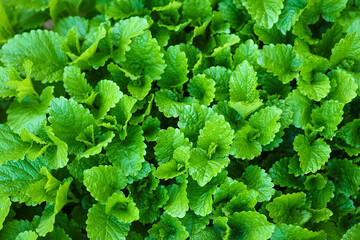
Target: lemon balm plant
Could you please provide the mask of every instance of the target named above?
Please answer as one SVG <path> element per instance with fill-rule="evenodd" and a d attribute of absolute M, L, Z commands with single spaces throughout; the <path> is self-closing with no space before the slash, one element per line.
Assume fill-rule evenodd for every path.
<path fill-rule="evenodd" d="M 221 240 L 357 240 L 360 235 L 359 193 L 360 177 L 360 117 L 359 113 L 360 53 L 360 2 L 355 0 L 65 0 L 0 0 L 0 240 L 42 239 L 139 240 Z"/>

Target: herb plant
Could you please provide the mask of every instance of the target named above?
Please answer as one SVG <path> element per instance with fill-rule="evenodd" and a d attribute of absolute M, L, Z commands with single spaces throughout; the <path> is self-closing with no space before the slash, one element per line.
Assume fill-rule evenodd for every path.
<path fill-rule="evenodd" d="M 360 70 L 360 2 L 355 0 L 25 0 L 0 0 L 0 240 L 83 240 L 141 240 L 219 240 L 356 240 L 360 238 L 359 186 L 360 182 L 360 102 L 359 98 Z"/>

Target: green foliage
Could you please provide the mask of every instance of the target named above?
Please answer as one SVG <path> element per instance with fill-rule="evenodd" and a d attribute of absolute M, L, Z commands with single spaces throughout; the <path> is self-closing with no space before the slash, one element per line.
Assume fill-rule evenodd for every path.
<path fill-rule="evenodd" d="M 359 238 L 360 136 L 359 92 L 360 78 L 360 1 L 354 0 L 79 0 L 0 0 L 0 240 L 86 240 L 153 240 L 157 239 L 190 240 L 354 240 Z"/>

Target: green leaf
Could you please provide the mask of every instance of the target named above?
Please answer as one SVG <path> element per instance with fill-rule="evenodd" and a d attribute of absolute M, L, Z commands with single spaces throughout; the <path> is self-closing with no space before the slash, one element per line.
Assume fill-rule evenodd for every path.
<path fill-rule="evenodd" d="M 284 6 L 282 0 L 270 0 L 272 1 L 260 0 L 253 1 L 247 0 L 243 0 L 242 3 L 248 12 L 255 21 L 260 25 L 268 29 L 270 28 L 278 21 L 281 10 Z"/>
<path fill-rule="evenodd" d="M 295 139 L 293 143 L 295 152 L 298 152 L 300 164 L 300 167 L 305 174 L 312 172 L 313 173 L 320 169 L 329 159 L 331 150 L 329 145 L 321 138 L 311 141 L 305 136 L 300 134 L 295 137 Z"/>
<path fill-rule="evenodd" d="M 135 221 L 139 219 L 139 209 L 137 208 L 135 203 L 130 198 L 126 198 L 124 194 L 122 193 L 115 193 L 107 200 L 105 211 L 107 215 L 114 216 L 121 222 L 126 223 Z"/>
<path fill-rule="evenodd" d="M 161 165 L 166 163 L 173 159 L 175 152 L 180 147 L 191 147 L 191 144 L 188 139 L 184 137 L 184 135 L 179 129 L 175 129 L 171 127 L 167 128 L 169 129 L 164 130 L 160 130 L 159 134 L 156 140 L 157 144 L 154 148 L 157 162 Z M 187 149 L 182 149 L 185 150 Z"/>
<path fill-rule="evenodd" d="M 241 240 L 252 239 L 264 240 L 269 239 L 273 232 L 275 227 L 272 223 L 268 222 L 265 216 L 257 212 L 245 212 L 235 213 L 228 218 L 228 224 L 230 228 L 230 234 L 229 239 L 237 239 Z"/>
<path fill-rule="evenodd" d="M 218 187 L 214 196 L 214 203 L 217 204 L 222 202 L 226 203 L 230 201 L 233 197 L 238 195 L 238 194 L 243 192 L 247 189 L 244 183 L 240 182 L 229 177 Z"/>
<path fill-rule="evenodd" d="M 215 82 L 215 100 L 220 101 L 229 99 L 229 82 L 231 74 L 231 70 L 228 69 L 224 67 L 218 66 L 214 66 L 204 70 L 204 74 L 205 74 L 207 78 L 213 79 Z"/>
<path fill-rule="evenodd" d="M 236 111 L 244 119 L 245 119 L 251 114 L 261 107 L 263 103 L 262 102 L 261 100 L 255 100 L 255 101 L 250 103 L 248 102 L 229 102 L 228 105 L 230 107 Z"/>
<path fill-rule="evenodd" d="M 203 74 L 199 74 L 190 79 L 188 86 L 188 91 L 192 97 L 196 98 L 199 102 L 201 104 L 207 106 L 209 106 L 213 100 L 215 96 L 215 83 L 213 79 L 210 79 L 206 77 L 207 76 Z"/>
<path fill-rule="evenodd" d="M 250 211 L 254 211 L 255 208 L 254 208 L 257 203 L 257 200 L 256 200 L 259 195 L 260 194 L 256 191 L 251 189 L 249 190 L 245 190 L 240 193 L 232 198 L 228 203 L 226 203 L 225 207 L 222 208 L 222 212 L 224 212 L 226 216 L 230 215 L 235 212 Z"/>
<path fill-rule="evenodd" d="M 341 122 L 343 118 L 342 116 L 344 112 L 343 111 L 343 107 L 344 105 L 335 100 L 324 101 L 323 103 L 319 108 L 313 109 L 311 116 L 314 127 L 320 129 L 318 128 L 324 127 L 324 130 L 319 134 L 325 137 L 323 138 L 329 139 L 333 139 L 331 138 L 335 135 L 337 128 L 337 127 Z"/>
<path fill-rule="evenodd" d="M 354 64 L 358 64 L 360 61 L 359 52 L 360 54 L 360 38 L 358 33 L 354 31 L 354 33 L 346 35 L 346 37 L 342 39 L 332 48 L 331 53 L 330 62 L 333 67 L 339 65 L 343 68 L 347 69 L 348 70 L 352 70 Z"/>
<path fill-rule="evenodd" d="M 3 227 L 3 224 L 5 220 L 9 213 L 11 205 L 11 203 L 10 199 L 6 196 L 1 196 L 0 199 L 0 231 Z"/>
<path fill-rule="evenodd" d="M 40 173 L 40 169 L 45 165 L 38 159 L 31 161 L 25 158 L 24 160 L 10 161 L 0 166 L 0 196 L 11 196 L 14 202 L 25 202 L 29 200 L 29 196 L 25 195 L 27 190 L 31 184 L 43 178 L 43 177 Z"/>
<path fill-rule="evenodd" d="M 63 78 L 64 86 L 65 89 L 71 97 L 71 98 L 80 103 L 85 103 L 89 105 L 92 105 L 96 95 L 97 94 L 93 92 L 93 88 L 88 84 L 86 79 L 85 77 L 85 73 L 81 73 L 81 69 L 75 66 L 69 66 L 64 68 L 64 74 Z"/>
<path fill-rule="evenodd" d="M 269 211 L 269 215 L 275 223 L 285 223 L 290 224 L 301 225 L 307 222 L 311 218 L 311 214 L 306 208 L 306 194 L 302 192 L 298 192 L 300 193 L 295 193 L 283 195 L 272 200 L 273 201 L 266 205 L 266 209 Z"/>
<path fill-rule="evenodd" d="M 289 173 L 289 167 L 288 169 L 289 162 L 289 158 L 283 158 L 273 164 L 272 168 L 269 169 L 269 173 L 272 180 L 275 184 L 284 187 L 294 188 L 298 189 L 303 187 L 302 181 L 300 179 Z"/>
<path fill-rule="evenodd" d="M 108 198 L 112 196 L 114 192 L 122 189 L 126 186 L 127 182 L 126 177 L 122 174 L 118 168 L 111 166 L 107 166 L 101 165 L 84 171 L 84 184 L 88 190 L 95 199 L 101 203 L 107 203 Z"/>
<path fill-rule="evenodd" d="M 263 145 L 269 144 L 274 138 L 276 133 L 280 130 L 281 124 L 278 122 L 282 113 L 282 110 L 276 107 L 272 106 L 273 107 L 266 107 L 255 113 L 250 117 L 249 122 L 252 127 L 258 130 L 259 130 L 259 136 L 255 139 L 258 141 Z"/>
<path fill-rule="evenodd" d="M 145 18 L 132 17 L 127 19 L 121 20 L 114 25 L 111 29 L 111 38 L 113 42 L 114 46 L 118 47 L 118 49 L 114 51 L 114 57 L 115 61 L 119 63 L 126 60 L 125 53 L 130 50 L 130 44 L 132 39 L 143 34 L 145 30 L 149 28 L 149 24 Z"/>
<path fill-rule="evenodd" d="M 256 69 L 258 68 L 258 65 L 257 60 L 260 54 L 259 50 L 258 49 L 258 45 L 254 43 L 254 42 L 251 38 L 244 43 L 240 44 L 238 48 L 237 48 L 233 57 L 234 59 L 234 66 L 236 66 L 240 64 L 245 60 L 249 62 L 252 67 Z"/>
<path fill-rule="evenodd" d="M 349 74 L 342 70 L 338 69 L 333 71 L 329 74 L 329 76 L 331 80 L 331 85 L 332 87 L 330 91 L 329 98 L 339 101 L 341 103 L 345 104 L 351 102 L 353 98 L 354 98 L 358 95 L 356 93 L 358 89 L 358 86 L 355 81 L 351 74 Z"/>
<path fill-rule="evenodd" d="M 55 169 L 61 168 L 65 167 L 69 160 L 68 157 L 68 145 L 63 141 L 54 135 L 53 129 L 51 127 L 45 126 L 45 130 L 47 134 L 50 139 L 54 144 L 54 145 L 49 147 L 46 152 L 44 156 L 44 160 L 48 165 L 50 168 Z"/>
<path fill-rule="evenodd" d="M 328 172 L 329 176 L 334 180 L 335 188 L 338 193 L 342 193 L 346 195 L 356 195 L 359 189 L 360 181 L 360 167 L 355 164 L 350 160 L 346 159 L 334 159 L 329 162 L 328 167 Z"/>
<path fill-rule="evenodd" d="M 83 40 L 86 36 L 87 30 L 88 32 L 89 21 L 86 19 L 82 17 L 76 16 L 70 16 L 60 20 L 57 22 L 52 30 L 60 34 L 61 36 L 65 37 L 70 29 L 76 26 L 76 29 L 79 35 L 79 38 Z"/>
<path fill-rule="evenodd" d="M 324 231 L 315 232 L 308 230 L 308 229 L 293 225 L 289 224 L 289 225 L 281 223 L 282 224 L 278 224 L 275 226 L 275 230 L 272 236 L 271 235 L 271 240 L 295 240 L 299 239 L 304 240 L 324 240 L 328 239 L 325 237 L 327 237 Z"/>
<path fill-rule="evenodd" d="M 259 91 L 256 89 L 258 84 L 257 81 L 257 77 L 253 67 L 249 63 L 246 59 L 240 63 L 232 74 L 230 80 L 229 84 L 230 88 L 230 101 L 235 102 L 243 101 L 244 102 L 253 102 L 259 99 Z"/>
<path fill-rule="evenodd" d="M 119 101 L 114 108 L 112 108 L 110 112 L 112 114 L 111 115 L 115 116 L 119 124 L 123 125 L 127 125 L 127 124 L 131 117 L 133 112 L 132 110 L 134 106 L 137 101 L 136 99 L 132 97 L 125 94 Z"/>
<path fill-rule="evenodd" d="M 182 7 L 182 14 L 184 18 L 188 18 L 192 20 L 195 23 L 200 23 L 205 21 L 211 18 L 212 10 L 210 3 L 210 1 L 206 0 L 185 0 Z"/>
<path fill-rule="evenodd" d="M 4 98 L 7 97 L 12 97 L 17 95 L 17 92 L 15 88 L 7 84 L 11 81 L 15 79 L 17 79 L 20 81 L 22 80 L 15 68 L 11 67 L 3 68 L 5 67 L 0 67 L 0 97 Z"/>
<path fill-rule="evenodd" d="M 286 0 L 284 3 L 284 7 L 279 17 L 279 21 L 276 23 L 276 27 L 284 34 L 291 29 L 291 28 L 298 20 L 304 9 L 306 5 L 306 0 Z"/>
<path fill-rule="evenodd" d="M 264 47 L 258 60 L 258 63 L 269 72 L 273 73 L 276 76 L 278 76 L 279 80 L 285 84 L 289 82 L 298 77 L 298 71 L 302 60 L 296 58 L 296 54 L 291 45 L 279 44 L 275 45 L 272 44 L 264 46 Z"/>
<path fill-rule="evenodd" d="M 230 153 L 236 158 L 247 159 L 251 160 L 256 157 L 260 156 L 260 155 L 262 151 L 262 147 L 260 142 L 256 140 L 259 136 L 260 134 L 259 130 L 253 128 L 249 125 L 246 125 L 236 132 L 234 136 L 234 140 L 232 144 Z"/>
<path fill-rule="evenodd" d="M 179 117 L 179 116 L 183 111 L 185 107 L 189 103 L 185 102 L 181 101 L 181 100 L 177 94 L 170 90 L 166 89 L 161 89 L 160 91 L 156 92 L 155 98 L 155 102 L 160 112 L 162 112 L 165 116 L 169 118 L 172 117 Z"/>
<path fill-rule="evenodd" d="M 61 81 L 63 74 L 63 69 L 67 62 L 66 55 L 60 51 L 62 39 L 57 33 L 51 32 L 44 30 L 33 30 L 33 31 L 19 35 L 17 35 L 2 47 L 2 54 L 1 61 L 7 64 L 10 64 L 16 68 L 22 75 L 24 72 L 22 68 L 24 61 L 27 59 L 33 61 L 33 69 L 30 76 L 36 80 L 44 82 L 50 82 Z"/>
<path fill-rule="evenodd" d="M 252 189 L 258 191 L 259 193 L 257 200 L 259 202 L 269 201 L 274 194 L 275 192 L 274 185 L 272 182 L 271 178 L 265 171 L 265 170 L 260 168 L 260 167 L 252 165 L 249 165 L 245 170 L 243 174 L 242 178 L 244 182 L 249 189 Z"/>
<path fill-rule="evenodd" d="M 126 139 L 122 141 L 118 138 L 115 138 L 106 148 L 106 155 L 110 162 L 114 164 L 114 166 L 118 166 L 127 177 L 129 175 L 134 176 L 139 172 L 144 161 L 144 156 L 146 153 L 145 148 L 146 150 L 146 145 L 144 142 L 144 138 L 142 135 L 142 131 L 140 126 L 130 126 L 127 130 L 127 135 Z"/>
<path fill-rule="evenodd" d="M 294 90 L 294 91 L 290 93 L 286 99 L 286 101 L 291 107 L 294 114 L 293 117 L 293 123 L 295 127 L 304 129 L 307 123 L 311 121 L 311 119 L 310 115 L 312 111 L 313 107 L 312 101 L 305 96 L 301 94 L 299 90 Z"/>
<path fill-rule="evenodd" d="M 87 221 L 86 222 L 86 229 L 88 236 L 90 240 L 125 240 L 128 233 L 130 229 L 129 223 L 123 223 L 119 222 L 115 216 L 108 216 L 105 212 L 105 205 L 95 204 L 89 209 Z"/>
<path fill-rule="evenodd" d="M 0 166 L 5 163 L 11 160 L 15 161 L 23 158 L 30 147 L 30 145 L 22 140 L 19 135 L 18 135 L 11 130 L 7 125 L 1 124 L 0 125 L 0 156 L 1 154 Z"/>
<path fill-rule="evenodd" d="M 49 120 L 56 136 L 63 140 L 68 145 L 69 149 L 69 154 L 82 152 L 83 148 L 83 143 L 76 141 L 76 137 L 87 127 L 95 124 L 95 120 L 88 110 L 78 103 L 71 99 L 69 100 L 61 97 L 53 99 L 50 103 L 50 107 L 49 111 L 50 115 Z"/>
<path fill-rule="evenodd" d="M 353 226 L 345 233 L 341 239 L 342 240 L 356 240 L 357 236 L 358 237 L 360 233 L 360 223 L 358 223 Z"/>
<path fill-rule="evenodd" d="M 188 234 L 185 227 L 184 227 L 178 219 L 171 216 L 165 213 L 161 216 L 161 220 L 158 223 L 153 225 L 151 229 L 148 230 L 150 236 L 156 239 L 162 240 L 169 239 L 174 239 L 185 240 L 188 238 Z"/>
<path fill-rule="evenodd" d="M 153 184 L 151 190 L 147 189 L 143 190 L 144 189 L 134 189 L 137 187 L 133 185 L 130 189 L 131 194 L 140 212 L 140 217 L 139 221 L 142 223 L 152 223 L 157 220 L 160 215 L 160 210 L 165 204 L 169 198 L 166 188 L 163 186 L 156 187 L 158 183 L 158 181 L 155 186 Z M 140 191 L 141 192 L 135 192 Z M 144 182 L 146 181 L 141 181 Z"/>
<path fill-rule="evenodd" d="M 340 14 L 344 8 L 345 8 L 348 1 L 346 0 L 334 1 L 336 0 L 323 0 L 321 6 L 321 12 L 322 16 L 326 21 L 333 22 L 340 16 Z"/>
<path fill-rule="evenodd" d="M 212 109 L 202 105 L 197 104 L 193 104 L 185 107 L 182 114 L 179 116 L 179 120 L 178 125 L 180 129 L 188 139 L 192 142 L 196 141 L 198 137 L 200 129 L 204 128 L 205 124 L 205 122 L 211 118 L 215 114 L 213 110 Z"/>
<path fill-rule="evenodd" d="M 7 16 L 3 3 L 1 1 L 0 6 L 0 23 L 1 21 L 0 28 L 0 44 L 3 44 L 7 42 L 7 40 L 13 36 L 14 32 L 12 27 Z"/>
<path fill-rule="evenodd" d="M 143 134 L 147 141 L 155 141 L 156 137 L 157 137 L 160 130 L 160 122 L 158 118 L 153 118 L 152 116 L 148 116 L 143 122 L 142 125 L 142 129 L 144 133 L 145 134 Z"/>
<path fill-rule="evenodd" d="M 161 76 L 161 79 L 159 79 L 158 84 L 161 88 L 165 88 L 169 89 L 177 87 L 182 85 L 188 81 L 187 75 L 189 71 L 188 68 L 188 60 L 186 54 L 181 49 L 179 45 L 174 46 L 170 46 L 166 51 L 164 57 L 165 62 L 167 66 L 164 70 L 164 72 Z"/>
<path fill-rule="evenodd" d="M 34 240 L 38 239 L 38 235 L 33 231 L 27 231 L 23 232 L 17 235 L 18 236 L 14 239 L 17 240 Z"/>
<path fill-rule="evenodd" d="M 189 168 L 189 173 L 192 177 L 192 178 L 198 182 L 199 186 L 203 187 L 225 167 L 229 164 L 230 161 L 228 157 L 224 157 L 218 156 L 211 157 L 205 150 L 199 148 L 195 148 L 190 151 Z"/>
<path fill-rule="evenodd" d="M 96 118 L 100 118 L 107 114 L 107 112 L 117 104 L 123 95 L 119 87 L 115 82 L 108 80 L 101 80 L 98 84 L 96 89 L 99 93 L 99 109 L 96 111 L 95 116 Z"/>
<path fill-rule="evenodd" d="M 188 210 L 189 210 L 189 201 L 187 197 L 187 182 L 186 180 L 180 184 L 173 184 L 168 186 L 167 189 L 169 197 L 169 199 L 164 207 L 164 211 L 165 210 L 167 214 L 171 215 L 172 217 L 183 218 Z"/>
<path fill-rule="evenodd" d="M 188 146 L 181 146 L 176 148 L 173 152 L 173 156 L 171 160 L 160 165 L 153 173 L 153 174 L 156 178 L 168 180 L 168 179 L 173 178 L 182 174 L 187 170 L 188 161 L 190 157 L 190 147 Z"/>
<path fill-rule="evenodd" d="M 31 199 L 31 201 L 38 203 L 36 204 L 40 204 L 45 201 L 46 201 L 47 204 L 51 204 L 55 203 L 56 194 L 59 186 L 60 186 L 61 182 L 59 181 L 51 175 L 45 167 L 43 167 L 40 171 L 40 172 L 44 177 L 40 180 L 30 185 L 28 191 L 27 189 L 27 194 Z"/>
<path fill-rule="evenodd" d="M 210 159 L 217 156 L 221 157 L 225 157 L 229 155 L 230 150 L 230 146 L 232 142 L 233 136 L 233 131 L 230 126 L 228 122 L 226 122 L 223 116 L 215 115 L 209 119 L 205 124 L 204 128 L 200 130 L 197 145 L 198 148 L 202 148 Z"/>
<path fill-rule="evenodd" d="M 152 38 L 150 31 L 145 31 L 144 33 L 138 36 L 133 39 L 129 46 L 131 48 L 127 51 L 125 56 L 127 60 L 120 63 L 121 67 L 131 74 L 134 80 L 138 78 L 142 75 L 145 75 L 149 77 L 153 80 L 159 80 L 166 66 L 163 57 L 164 54 L 161 51 L 156 39 Z"/>
<path fill-rule="evenodd" d="M 194 211 L 196 215 L 205 216 L 211 213 L 212 210 L 213 198 L 212 196 L 215 194 L 218 184 L 219 185 L 225 180 L 226 176 L 225 172 L 220 172 L 220 173 L 204 186 L 200 187 L 197 182 L 193 180 L 189 180 L 187 191 L 189 202 L 190 209 Z"/>
<path fill-rule="evenodd" d="M 100 136 L 99 142 L 97 145 L 87 149 L 82 153 L 79 156 L 78 154 L 78 158 L 88 158 L 91 156 L 93 156 L 99 154 L 102 150 L 102 149 L 107 147 L 108 144 L 112 142 L 112 140 L 115 136 L 116 135 L 112 132 L 107 132 Z"/>
<path fill-rule="evenodd" d="M 8 117 L 8 125 L 12 128 L 15 133 L 21 133 L 22 129 L 24 128 L 30 132 L 34 134 L 38 134 L 40 130 L 42 124 L 46 119 L 46 114 L 48 113 L 49 109 L 48 109 L 51 101 L 54 96 L 53 95 L 54 91 L 54 87 L 46 87 L 42 92 L 39 99 L 37 100 L 31 98 L 27 98 L 20 102 L 16 101 L 16 100 L 12 103 L 7 111 Z"/>

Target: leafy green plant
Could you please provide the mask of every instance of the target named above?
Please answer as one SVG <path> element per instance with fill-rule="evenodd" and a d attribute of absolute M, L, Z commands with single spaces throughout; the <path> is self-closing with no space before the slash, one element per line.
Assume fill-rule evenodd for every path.
<path fill-rule="evenodd" d="M 111 240 L 129 239 L 134 240 L 221 240 L 358 240 L 360 235 L 359 187 L 360 183 L 360 105 L 359 95 L 360 73 L 360 2 L 355 0 L 32 0 L 0 0 L 0 240 L 70 239 Z"/>

